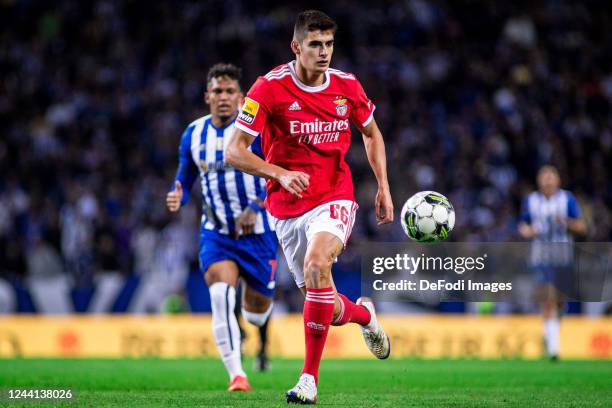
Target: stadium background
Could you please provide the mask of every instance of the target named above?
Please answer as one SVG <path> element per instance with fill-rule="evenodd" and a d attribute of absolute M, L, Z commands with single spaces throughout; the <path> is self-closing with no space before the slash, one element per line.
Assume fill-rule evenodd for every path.
<path fill-rule="evenodd" d="M 519 2 L 412 0 L 375 3 L 362 1 L 311 2 L 187 1 L 159 2 L 131 1 L 0 1 L 0 127 L 0 300 L 5 313 L 62 312 L 87 313 L 103 286 L 115 295 L 98 306 L 114 313 L 128 312 L 143 282 L 174 278 L 172 292 L 179 294 L 178 309 L 209 312 L 208 293 L 196 268 L 198 213 L 197 198 L 180 217 L 171 217 L 164 208 L 164 196 L 175 174 L 179 136 L 188 123 L 207 112 L 201 100 L 207 68 L 218 61 L 232 62 L 243 67 L 245 92 L 257 76 L 292 58 L 288 44 L 296 11 L 319 6 L 339 22 L 333 66 L 356 74 L 377 106 L 376 117 L 386 139 L 391 189 L 397 209 L 415 191 L 431 189 L 446 193 L 458 211 L 453 241 L 517 241 L 516 227 L 521 198 L 534 187 L 535 171 L 546 162 L 559 167 L 565 187 L 576 193 L 589 227 L 588 241 L 610 241 L 612 230 L 610 164 L 612 157 L 612 53 L 611 14 L 604 0 L 583 4 L 557 1 Z M 380 228 L 375 225 L 372 205 L 376 186 L 358 136 L 349 154 L 360 209 L 349 247 L 334 270 L 336 283 L 351 298 L 359 296 L 359 241 L 396 241 L 405 239 L 398 223 Z M 89 326 L 50 323 L 51 355 L 74 355 L 80 336 Z M 591 331 L 585 330 L 581 357 L 611 357 L 612 333 L 609 321 L 603 321 Z M 29 320 L 4 319 L 1 351 L 15 355 L 14 340 L 44 344 L 33 334 L 38 322 L 21 331 L 16 329 Z M 277 304 L 280 311 L 300 311 L 301 297 L 287 276 L 281 281 Z M 431 306 L 413 305 L 418 312 L 465 312 L 464 304 L 444 303 Z M 533 339 L 539 335 L 536 317 L 520 320 Z M 163 261 L 178 265 L 178 271 L 151 271 Z M 134 324 L 132 319 L 119 317 L 111 322 L 121 329 Z M 571 313 L 582 313 L 583 305 L 571 304 Z M 205 317 L 197 332 L 207 332 Z M 164 326 L 153 335 L 166 336 Z M 5 329 L 15 329 L 15 340 Z"/>

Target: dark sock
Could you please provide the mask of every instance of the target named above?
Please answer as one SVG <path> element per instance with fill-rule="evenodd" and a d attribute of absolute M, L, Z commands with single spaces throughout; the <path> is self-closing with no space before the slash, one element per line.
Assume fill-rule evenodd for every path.
<path fill-rule="evenodd" d="M 265 355 L 266 353 L 267 344 L 268 336 L 268 324 L 270 319 L 268 318 L 264 324 L 260 328 L 259 326 L 260 347 L 259 354 L 261 355 Z"/>

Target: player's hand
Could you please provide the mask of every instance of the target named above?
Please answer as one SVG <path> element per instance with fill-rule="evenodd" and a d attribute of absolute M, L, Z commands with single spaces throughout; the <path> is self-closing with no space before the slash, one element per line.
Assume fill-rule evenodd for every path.
<path fill-rule="evenodd" d="M 166 197 L 166 205 L 169 211 L 174 212 L 178 211 L 180 209 L 182 197 L 183 197 L 183 193 L 182 186 L 180 181 L 176 180 L 175 183 L 175 190 L 168 193 Z"/>
<path fill-rule="evenodd" d="M 301 193 L 305 191 L 309 185 L 310 176 L 304 172 L 283 170 L 283 171 L 277 179 L 280 184 L 288 191 L 295 196 L 299 198 L 303 198 L 302 197 Z"/>
<path fill-rule="evenodd" d="M 518 227 L 519 234 L 525 239 L 529 240 L 534 238 L 537 234 L 536 230 L 533 226 L 526 223 L 520 223 Z"/>
<path fill-rule="evenodd" d="M 238 239 L 240 235 L 244 235 L 253 234 L 257 219 L 257 214 L 252 208 L 248 207 L 239 215 L 236 223 L 235 238 Z"/>
<path fill-rule="evenodd" d="M 376 195 L 375 202 L 375 207 L 376 217 L 378 225 L 388 224 L 392 222 L 394 218 L 394 209 L 392 199 L 388 188 L 379 188 Z"/>

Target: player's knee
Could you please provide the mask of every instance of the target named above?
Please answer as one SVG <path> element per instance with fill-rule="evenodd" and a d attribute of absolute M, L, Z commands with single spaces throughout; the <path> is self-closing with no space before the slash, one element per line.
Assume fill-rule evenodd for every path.
<path fill-rule="evenodd" d="M 246 310 L 243 306 L 242 310 L 242 314 L 245 319 L 250 323 L 258 327 L 260 327 L 264 325 L 268 319 L 271 313 L 273 305 L 271 302 L 268 308 L 265 312 L 258 313 Z"/>
<path fill-rule="evenodd" d="M 304 265 L 304 271 L 305 277 L 307 282 L 319 282 L 324 285 L 329 280 L 329 276 L 331 268 L 331 261 L 324 256 L 318 255 L 310 255 L 306 257 Z M 313 286 L 307 284 L 307 286 Z"/>
<path fill-rule="evenodd" d="M 209 286 L 209 290 L 211 301 L 211 305 L 214 317 L 220 314 L 224 314 L 227 305 L 233 305 L 235 304 L 235 288 L 224 282 L 216 282 Z M 233 312 L 233 306 L 232 307 Z"/>
<path fill-rule="evenodd" d="M 217 269 L 211 268 L 207 270 L 205 275 L 204 275 L 206 283 L 210 287 L 217 283 L 226 283 L 227 285 L 227 282 L 223 282 L 222 275 Z M 212 293 L 211 291 L 211 295 L 212 297 Z"/>
<path fill-rule="evenodd" d="M 558 312 L 556 303 L 552 301 L 548 301 L 550 302 L 545 302 L 543 306 L 543 314 L 545 318 L 552 318 L 556 316 Z"/>

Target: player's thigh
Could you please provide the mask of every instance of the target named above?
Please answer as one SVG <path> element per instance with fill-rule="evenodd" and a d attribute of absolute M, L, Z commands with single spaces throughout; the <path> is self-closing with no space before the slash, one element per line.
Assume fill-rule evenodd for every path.
<path fill-rule="evenodd" d="M 307 287 L 317 287 L 309 285 L 309 280 L 324 279 L 331 283 L 331 265 L 341 252 L 343 248 L 343 241 L 336 235 L 326 231 L 321 231 L 313 235 L 308 245 L 305 257 L 304 265 L 304 269 Z"/>
<path fill-rule="evenodd" d="M 242 293 L 243 306 L 247 311 L 255 313 L 262 313 L 267 311 L 270 305 L 276 285 L 276 261 L 278 242 L 275 232 L 260 234 L 253 234 L 244 237 L 236 241 L 233 256 L 240 268 L 240 274 L 243 284 L 243 295 Z"/>
<path fill-rule="evenodd" d="M 297 218 L 286 220 L 278 220 L 275 225 L 276 229 L 276 233 L 279 239 L 283 255 L 286 261 L 289 273 L 295 282 L 298 288 L 302 289 L 305 285 L 303 268 L 306 249 L 308 245 L 308 241 L 303 224 L 304 220 Z"/>
<path fill-rule="evenodd" d="M 269 308 L 272 301 L 272 297 L 264 295 L 259 291 L 251 286 L 247 282 L 243 281 L 242 305 L 247 311 L 255 313 L 265 313 Z"/>
<path fill-rule="evenodd" d="M 232 286 L 236 286 L 239 275 L 239 270 L 238 266 L 234 261 L 228 260 L 222 260 L 211 264 L 204 273 L 205 280 L 208 286 L 219 282 L 226 283 Z"/>

